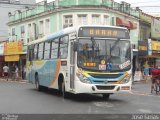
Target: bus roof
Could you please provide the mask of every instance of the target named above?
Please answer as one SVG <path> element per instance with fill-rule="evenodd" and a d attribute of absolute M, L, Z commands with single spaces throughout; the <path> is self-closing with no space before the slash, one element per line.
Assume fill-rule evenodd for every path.
<path fill-rule="evenodd" d="M 117 28 L 127 30 L 127 28 L 116 26 L 101 25 L 81 25 L 76 27 L 72 27 L 64 28 L 64 29 L 54 33 L 52 33 L 43 37 L 43 38 L 38 39 L 28 43 L 27 45 L 30 45 L 42 42 L 46 41 L 50 41 L 51 40 L 59 37 L 60 36 L 61 36 L 71 33 L 78 31 L 80 27 L 102 27 Z"/>

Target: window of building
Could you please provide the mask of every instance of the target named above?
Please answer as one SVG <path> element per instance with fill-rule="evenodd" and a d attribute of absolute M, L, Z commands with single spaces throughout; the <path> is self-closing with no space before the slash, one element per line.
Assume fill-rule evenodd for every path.
<path fill-rule="evenodd" d="M 23 26 L 21 26 L 21 34 L 25 33 L 25 27 Z"/>
<path fill-rule="evenodd" d="M 104 25 L 108 25 L 108 18 L 110 18 L 106 15 L 104 15 Z"/>
<path fill-rule="evenodd" d="M 86 25 L 87 23 L 87 15 L 85 14 L 80 14 L 82 15 L 78 15 L 78 24 L 81 25 Z"/>
<path fill-rule="evenodd" d="M 38 45 L 37 43 L 34 47 L 34 53 L 33 57 L 36 61 L 37 58 L 38 52 Z"/>
<path fill-rule="evenodd" d="M 15 36 L 15 28 L 12 28 L 12 36 Z"/>
<path fill-rule="evenodd" d="M 65 15 L 64 18 L 63 24 L 63 28 L 65 28 L 73 26 L 73 19 L 72 15 Z"/>
<path fill-rule="evenodd" d="M 59 39 L 58 38 L 53 40 L 52 41 L 51 45 L 52 43 L 51 47 L 52 45 L 51 50 L 51 58 L 53 59 L 58 57 L 58 51 L 59 43 Z"/>
<path fill-rule="evenodd" d="M 113 16 L 111 19 L 111 23 L 114 27 L 115 23 L 115 21 L 114 23 L 115 19 Z"/>
<path fill-rule="evenodd" d="M 51 20 L 47 19 L 45 21 L 45 34 L 49 34 L 50 32 L 50 21 Z"/>
<path fill-rule="evenodd" d="M 25 27 L 23 26 L 21 26 L 20 30 L 21 28 L 21 40 L 24 44 L 25 31 Z"/>
<path fill-rule="evenodd" d="M 100 24 L 100 15 L 92 15 L 92 24 Z"/>
<path fill-rule="evenodd" d="M 32 28 L 31 24 L 28 24 L 28 29 L 27 34 L 28 32 L 28 38 L 31 38 L 32 34 Z"/>
<path fill-rule="evenodd" d="M 60 38 L 60 53 L 59 54 L 60 58 L 63 58 L 61 59 L 67 58 L 68 52 L 68 40 L 69 40 L 68 36 L 63 36 L 65 37 Z"/>
<path fill-rule="evenodd" d="M 51 42 L 45 42 L 44 47 L 44 59 L 50 59 L 50 52 Z"/>
<path fill-rule="evenodd" d="M 42 37 L 44 34 L 44 23 L 45 22 L 41 21 L 39 23 L 39 35 Z"/>

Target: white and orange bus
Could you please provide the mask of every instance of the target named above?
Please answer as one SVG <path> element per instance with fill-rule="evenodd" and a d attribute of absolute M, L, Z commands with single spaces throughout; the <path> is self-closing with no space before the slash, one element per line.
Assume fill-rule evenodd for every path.
<path fill-rule="evenodd" d="M 132 63 L 131 56 L 132 56 L 130 39 L 128 30 L 126 28 L 113 26 L 102 26 L 86 25 L 84 26 L 66 28 L 62 30 L 39 39 L 29 43 L 28 45 L 27 74 L 27 79 L 36 85 L 37 89 L 41 90 L 42 87 L 46 87 L 50 88 L 57 89 L 62 93 L 63 97 L 66 97 L 67 93 L 75 93 L 73 94 L 85 93 L 102 94 L 105 99 L 109 98 L 110 94 L 122 92 L 128 92 L 131 90 L 132 80 L 131 76 Z"/>

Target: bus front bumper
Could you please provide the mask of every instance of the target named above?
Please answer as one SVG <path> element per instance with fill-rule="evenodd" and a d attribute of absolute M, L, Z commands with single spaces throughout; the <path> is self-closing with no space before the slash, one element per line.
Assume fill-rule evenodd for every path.
<path fill-rule="evenodd" d="M 112 93 L 110 94 L 114 93 L 125 92 L 130 92 L 131 90 L 131 82 L 130 82 L 126 84 L 91 84 L 83 83 L 80 81 L 75 81 L 75 94 L 82 93 L 93 93 L 97 94 L 95 93 L 99 94 L 100 92 L 100 94 L 107 93 Z"/>

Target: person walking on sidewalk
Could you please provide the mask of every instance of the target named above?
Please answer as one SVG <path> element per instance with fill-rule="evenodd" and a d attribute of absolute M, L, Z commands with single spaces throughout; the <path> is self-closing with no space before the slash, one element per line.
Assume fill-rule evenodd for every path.
<path fill-rule="evenodd" d="M 9 67 L 5 64 L 3 68 L 3 71 L 4 77 L 8 82 L 9 72 Z"/>
<path fill-rule="evenodd" d="M 147 82 L 149 75 L 149 67 L 145 67 L 143 73 L 144 80 Z"/>
<path fill-rule="evenodd" d="M 22 79 L 25 80 L 26 78 L 26 66 L 24 64 L 22 72 Z"/>
<path fill-rule="evenodd" d="M 14 80 L 15 80 L 16 76 L 15 74 L 16 68 L 15 64 L 14 63 L 11 67 L 11 79 Z"/>
<path fill-rule="evenodd" d="M 15 74 L 16 80 L 19 80 L 19 70 L 17 64 L 15 67 Z"/>

